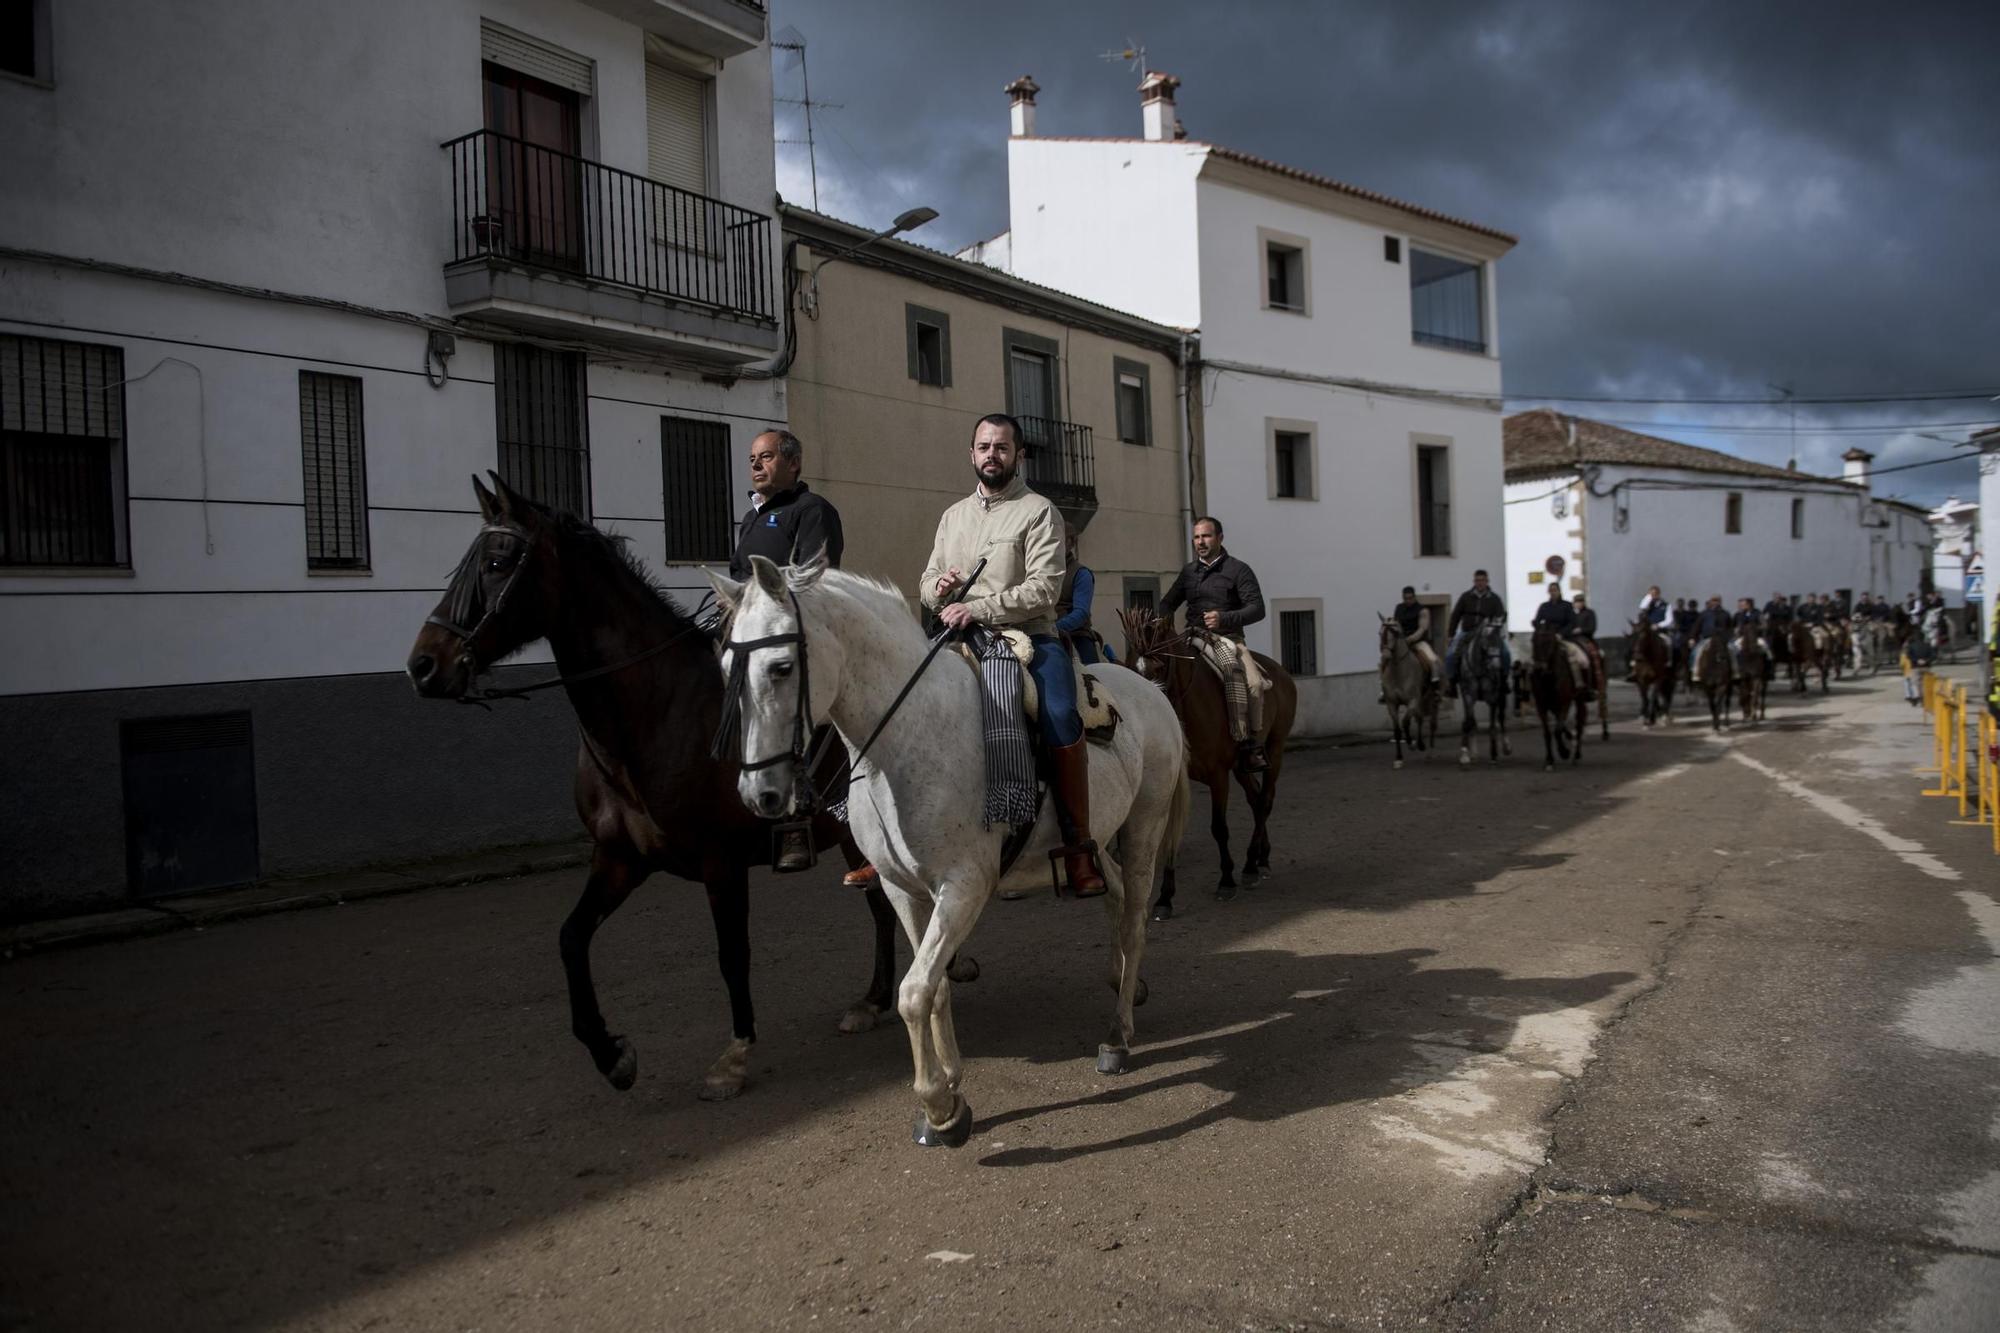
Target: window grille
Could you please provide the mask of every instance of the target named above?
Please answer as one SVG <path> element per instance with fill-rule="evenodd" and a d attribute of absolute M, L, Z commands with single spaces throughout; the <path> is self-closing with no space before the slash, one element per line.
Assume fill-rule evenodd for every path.
<path fill-rule="evenodd" d="M 1316 613 L 1311 610 L 1280 610 L 1279 618 L 1281 661 L 1287 672 L 1295 676 L 1311 676 L 1317 674 L 1317 652 Z"/>
<path fill-rule="evenodd" d="M 1450 509 L 1449 450 L 1447 446 L 1419 445 L 1417 475 L 1418 488 L 1419 556 L 1450 556 L 1453 550 Z"/>
<path fill-rule="evenodd" d="M 728 562 L 733 549 L 730 439 L 727 423 L 663 416 L 661 446 L 665 528 L 664 558 L 670 562 Z"/>
<path fill-rule="evenodd" d="M 1730 492 L 1726 497 L 1725 514 L 1725 534 L 1740 534 L 1742 530 L 1742 515 L 1743 501 L 1741 493 Z"/>
<path fill-rule="evenodd" d="M 1411 288 L 1413 340 L 1420 344 L 1477 352 L 1486 351 L 1483 311 L 1483 265 L 1412 248 L 1409 267 Z"/>
<path fill-rule="evenodd" d="M 125 541 L 123 354 L 120 348 L 33 337 L 0 334 L 0 566 L 123 566 Z"/>
<path fill-rule="evenodd" d="M 584 405 L 584 366 L 578 353 L 550 351 L 524 344 L 499 344 L 494 349 L 500 475 L 521 495 L 585 520 L 590 516 Z"/>
<path fill-rule="evenodd" d="M 1313 494 L 1311 472 L 1311 437 L 1306 432 L 1274 431 L 1275 469 L 1275 491 L 1278 498 L 1310 498 Z"/>
<path fill-rule="evenodd" d="M 366 569 L 370 561 L 361 382 L 360 378 L 301 370 L 299 380 L 304 499 L 308 569 Z"/>

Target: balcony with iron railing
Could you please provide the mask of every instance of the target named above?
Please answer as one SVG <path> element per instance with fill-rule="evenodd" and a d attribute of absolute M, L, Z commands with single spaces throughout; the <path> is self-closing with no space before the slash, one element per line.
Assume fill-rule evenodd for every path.
<path fill-rule="evenodd" d="M 447 300 L 460 317 L 538 332 L 638 343 L 677 342 L 719 361 L 746 361 L 776 350 L 778 315 L 772 259 L 773 219 L 759 213 L 498 132 L 481 130 L 447 142 L 452 228 L 446 266 Z"/>
<path fill-rule="evenodd" d="M 1019 418 L 1023 436 L 1025 477 L 1030 487 L 1054 502 L 1075 521 L 1074 511 L 1096 508 L 1093 435 L 1090 426 L 1050 418 L 1026 416 Z"/>

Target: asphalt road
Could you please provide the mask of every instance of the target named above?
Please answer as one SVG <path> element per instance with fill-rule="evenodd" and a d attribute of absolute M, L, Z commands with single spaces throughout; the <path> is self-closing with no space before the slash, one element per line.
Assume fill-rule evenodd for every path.
<path fill-rule="evenodd" d="M 976 1133 L 958 1152 L 912 1146 L 909 1050 L 898 1024 L 855 1038 L 833 1033 L 869 962 L 865 912 L 827 876 L 759 883 L 752 909 L 761 1038 L 742 1098 L 708 1105 L 693 1092 L 729 1033 L 704 900 L 690 885 L 652 882 L 600 933 L 595 966 L 608 1017 L 641 1051 L 637 1088 L 614 1093 L 569 1036 L 555 931 L 578 885 L 574 872 L 437 891 L 24 959 L 0 967 L 0 1325 L 28 1328 L 1169 1328 L 1986 1329 L 2000 1323 L 2000 859 L 1918 787 L 1927 731 L 1887 678 L 1777 705 L 1760 731 L 1711 740 L 1703 724 L 1643 734 L 1629 716 L 1572 771 L 1540 772 L 1538 735 L 1500 767 L 1459 772 L 1445 754 L 1391 773 L 1386 746 L 1297 753 L 1287 768 L 1270 879 L 1220 904 L 1204 819 L 1189 830 L 1179 918 L 1152 929 L 1133 1073 L 1099 1077 L 1091 1061 L 1112 1001 L 1101 980 L 1107 932 L 1098 908 L 1043 899 L 993 903 L 970 945 L 985 975 L 954 993 Z"/>

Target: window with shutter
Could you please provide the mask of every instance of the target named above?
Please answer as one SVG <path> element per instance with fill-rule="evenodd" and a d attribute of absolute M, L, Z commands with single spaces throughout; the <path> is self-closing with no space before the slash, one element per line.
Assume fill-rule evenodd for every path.
<path fill-rule="evenodd" d="M 707 129 L 707 80 L 649 61 L 646 65 L 646 81 L 649 177 L 659 182 L 698 194 L 708 194 Z"/>
<path fill-rule="evenodd" d="M 122 566 L 127 562 L 125 509 L 124 364 L 120 347 L 0 334 L 0 566 Z"/>
<path fill-rule="evenodd" d="M 369 552 L 362 413 L 362 381 L 356 377 L 300 371 L 300 409 L 308 569 L 367 569 Z"/>

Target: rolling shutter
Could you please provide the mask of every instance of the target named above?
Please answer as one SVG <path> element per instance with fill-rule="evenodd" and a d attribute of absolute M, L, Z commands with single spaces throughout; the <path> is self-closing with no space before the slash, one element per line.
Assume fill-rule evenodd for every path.
<path fill-rule="evenodd" d="M 653 180 L 705 196 L 708 192 L 706 112 L 707 81 L 650 61 L 646 65 L 646 92 L 648 139 L 648 173 Z"/>
<path fill-rule="evenodd" d="M 593 65 L 588 59 L 549 43 L 488 20 L 481 20 L 481 59 L 586 96 L 594 95 Z"/>

